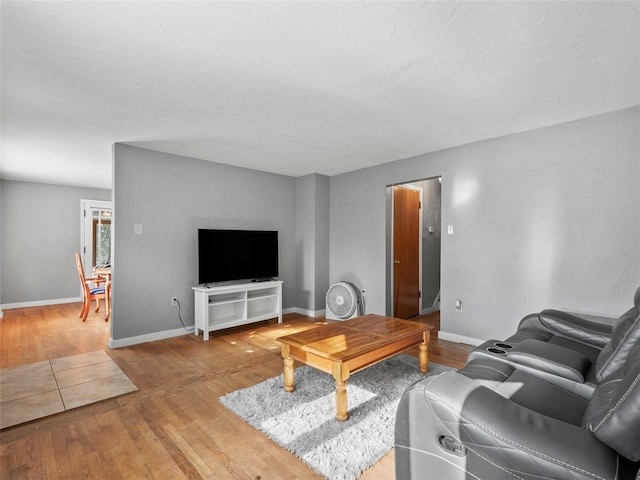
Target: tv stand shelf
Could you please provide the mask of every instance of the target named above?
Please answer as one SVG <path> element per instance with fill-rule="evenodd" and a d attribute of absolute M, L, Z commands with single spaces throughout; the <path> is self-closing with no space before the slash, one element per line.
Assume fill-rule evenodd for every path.
<path fill-rule="evenodd" d="M 208 341 L 210 331 L 219 330 L 277 317 L 278 323 L 282 323 L 282 281 L 271 280 L 273 281 L 255 282 L 207 287 L 199 286 L 193 287 L 195 298 L 195 336 L 203 331 L 203 341 Z"/>

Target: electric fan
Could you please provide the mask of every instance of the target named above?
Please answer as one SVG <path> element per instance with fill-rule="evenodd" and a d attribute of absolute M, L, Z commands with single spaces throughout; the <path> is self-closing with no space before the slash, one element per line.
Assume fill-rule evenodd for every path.
<path fill-rule="evenodd" d="M 359 291 L 352 283 L 341 281 L 332 285 L 328 290 L 326 296 L 326 319 L 345 320 L 359 316 L 361 313 L 361 304 Z"/>

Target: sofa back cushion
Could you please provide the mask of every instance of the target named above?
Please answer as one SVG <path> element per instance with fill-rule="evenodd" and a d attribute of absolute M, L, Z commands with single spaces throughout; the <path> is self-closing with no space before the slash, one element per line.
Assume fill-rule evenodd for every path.
<path fill-rule="evenodd" d="M 629 354 L 623 367 L 607 377 L 595 390 L 583 418 L 583 426 L 593 432 L 598 439 L 628 459 L 634 461 L 640 461 L 640 342 L 636 342 Z"/>
<path fill-rule="evenodd" d="M 634 302 L 634 306 L 620 317 L 616 321 L 613 327 L 611 341 L 603 349 L 596 360 L 596 381 L 601 382 L 614 372 L 623 366 L 627 357 L 632 349 L 640 340 L 640 287 L 635 291 Z"/>

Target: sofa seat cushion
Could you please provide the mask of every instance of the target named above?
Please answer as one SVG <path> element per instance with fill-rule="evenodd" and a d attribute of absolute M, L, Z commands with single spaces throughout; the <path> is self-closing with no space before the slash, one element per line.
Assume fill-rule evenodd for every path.
<path fill-rule="evenodd" d="M 539 371 L 545 372 L 572 380 L 580 383 L 584 383 L 586 373 L 592 362 L 585 355 L 570 349 L 547 342 L 543 342 L 536 340 L 524 340 L 507 352 L 507 359 L 513 363 L 529 367 Z"/>
<path fill-rule="evenodd" d="M 519 330 L 505 340 L 506 343 L 510 343 L 514 345 L 526 340 L 536 340 L 564 347 L 579 352 L 587 357 L 594 365 L 601 350 L 600 348 L 594 347 L 565 337 L 554 335 L 550 332 L 525 328 Z"/>
<path fill-rule="evenodd" d="M 534 339 L 528 339 L 518 342 L 508 341 L 488 340 L 471 351 L 468 356 L 468 364 L 474 360 L 488 360 L 505 364 L 513 369 L 522 370 L 574 393 L 588 400 L 592 395 L 596 385 L 594 364 L 584 355 L 577 351 L 566 348 L 562 346 Z"/>
<path fill-rule="evenodd" d="M 577 342 L 570 339 L 558 336 L 555 336 L 549 340 L 548 343 L 569 349 L 573 350 L 580 353 L 588 358 L 592 364 L 595 364 L 597 358 L 601 350 L 600 349 Z"/>
<path fill-rule="evenodd" d="M 479 359 L 471 361 L 464 367 L 457 372 L 476 381 L 480 384 L 524 407 L 529 409 L 573 425 L 580 426 L 588 404 L 588 400 L 565 389 L 529 373 L 514 368 L 505 363 L 488 359 Z M 550 403 L 549 398 L 555 399 Z"/>

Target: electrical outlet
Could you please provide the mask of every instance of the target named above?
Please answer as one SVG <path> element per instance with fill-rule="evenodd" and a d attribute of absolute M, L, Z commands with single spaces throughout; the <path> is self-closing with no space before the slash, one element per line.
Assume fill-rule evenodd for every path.
<path fill-rule="evenodd" d="M 170 305 L 173 306 L 178 306 L 178 297 L 171 297 L 171 301 Z"/>
<path fill-rule="evenodd" d="M 461 312 L 462 310 L 462 300 L 458 299 L 457 299 L 455 303 L 455 307 L 457 312 Z"/>

